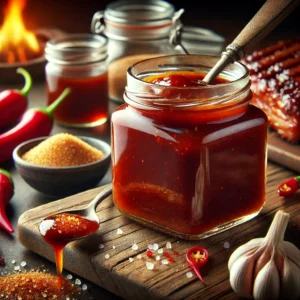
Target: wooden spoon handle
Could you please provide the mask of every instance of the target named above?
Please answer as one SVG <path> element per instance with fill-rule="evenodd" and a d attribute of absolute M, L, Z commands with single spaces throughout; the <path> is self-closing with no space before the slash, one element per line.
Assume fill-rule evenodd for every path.
<path fill-rule="evenodd" d="M 235 39 L 232 43 L 233 44 L 241 48 L 242 52 L 242 56 L 246 52 L 250 51 L 253 46 L 255 46 L 256 42 L 263 38 L 279 24 L 283 20 L 296 8 L 300 1 L 298 0 L 267 0 L 261 8 Z"/>

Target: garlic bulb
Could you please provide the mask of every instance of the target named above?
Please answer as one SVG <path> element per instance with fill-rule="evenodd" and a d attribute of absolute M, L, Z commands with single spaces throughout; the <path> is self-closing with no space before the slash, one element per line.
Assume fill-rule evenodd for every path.
<path fill-rule="evenodd" d="M 290 215 L 282 211 L 278 211 L 275 216 L 266 236 L 263 238 L 254 239 L 236 249 L 232 254 L 229 260 L 228 265 L 230 276 L 230 283 L 233 290 L 240 296 L 246 298 L 260 300 L 275 299 L 300 299 L 300 250 L 290 242 L 284 241 L 284 235 Z"/>

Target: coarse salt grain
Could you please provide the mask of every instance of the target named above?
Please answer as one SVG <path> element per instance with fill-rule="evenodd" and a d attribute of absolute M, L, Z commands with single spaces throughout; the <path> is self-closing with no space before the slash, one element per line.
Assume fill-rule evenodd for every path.
<path fill-rule="evenodd" d="M 85 284 L 82 285 L 82 290 L 85 291 L 87 290 L 87 285 Z"/>
<path fill-rule="evenodd" d="M 104 244 L 100 244 L 99 247 L 99 249 L 103 249 L 104 248 Z"/>
<path fill-rule="evenodd" d="M 230 243 L 228 242 L 224 242 L 223 247 L 226 249 L 230 248 Z"/>
<path fill-rule="evenodd" d="M 162 254 L 164 250 L 163 249 L 163 248 L 159 249 L 158 249 L 157 253 Z"/>
<path fill-rule="evenodd" d="M 156 243 L 154 244 L 153 245 L 153 250 L 155 250 L 155 251 L 159 249 L 159 245 Z"/>
<path fill-rule="evenodd" d="M 138 248 L 139 248 L 137 244 L 133 244 L 131 248 L 133 249 L 131 250 L 138 250 Z"/>
<path fill-rule="evenodd" d="M 167 265 L 169 263 L 167 259 L 163 259 L 162 261 L 161 259 L 161 263 L 164 265 Z"/>
<path fill-rule="evenodd" d="M 19 271 L 20 270 L 20 266 L 15 266 L 14 269 L 15 271 Z"/>
<path fill-rule="evenodd" d="M 156 256 L 156 260 L 159 261 L 160 260 L 160 256 Z"/>
<path fill-rule="evenodd" d="M 14 260 L 12 260 L 11 263 L 14 264 L 17 262 Z"/>
<path fill-rule="evenodd" d="M 70 274 L 69 274 L 65 277 L 70 280 L 74 277 Z"/>
<path fill-rule="evenodd" d="M 171 243 L 169 242 L 166 243 L 166 248 L 169 249 L 173 248 L 172 247 Z"/>
<path fill-rule="evenodd" d="M 108 255 L 107 253 L 105 256 L 105 259 L 109 259 L 110 257 L 109 253 Z"/>
<path fill-rule="evenodd" d="M 193 277 L 193 273 L 191 272 L 187 272 L 186 275 L 187 278 L 192 278 Z"/>
<path fill-rule="evenodd" d="M 119 228 L 117 230 L 117 234 L 120 235 L 124 234 L 123 233 L 123 230 Z"/>
<path fill-rule="evenodd" d="M 146 268 L 149 270 L 153 270 L 154 268 L 154 264 L 150 262 L 146 262 Z"/>
<path fill-rule="evenodd" d="M 21 266 L 24 267 L 28 264 L 24 261 L 22 263 L 21 261 Z"/>
<path fill-rule="evenodd" d="M 80 279 L 76 279 L 75 281 L 75 285 L 81 285 L 81 280 Z"/>
<path fill-rule="evenodd" d="M 137 256 L 137 259 L 141 259 L 142 257 L 141 253 L 140 255 L 139 253 Z"/>
<path fill-rule="evenodd" d="M 117 247 L 113 245 L 112 248 L 113 249 L 115 249 Z"/>
<path fill-rule="evenodd" d="M 153 250 L 153 245 L 152 244 L 148 244 L 148 246 L 147 246 L 149 250 Z"/>
<path fill-rule="evenodd" d="M 129 261 L 131 264 L 134 260 L 134 258 L 130 257 L 129 256 Z"/>

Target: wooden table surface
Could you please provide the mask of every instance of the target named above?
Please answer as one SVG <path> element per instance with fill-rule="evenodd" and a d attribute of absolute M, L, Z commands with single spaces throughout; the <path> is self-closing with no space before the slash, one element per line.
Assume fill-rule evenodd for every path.
<path fill-rule="evenodd" d="M 44 27 L 58 28 L 70 32 L 89 32 L 90 21 L 94 12 L 103 9 L 108 1 L 88 1 L 88 6 L 84 0 L 75 3 L 70 1 L 54 1 L 50 0 L 40 1 L 28 1 L 28 7 L 25 11 L 25 16 L 31 28 L 37 27 L 34 23 Z M 225 37 L 227 41 L 231 40 L 245 24 L 245 20 L 248 20 L 261 5 L 262 1 L 248 1 L 244 3 L 242 13 L 237 13 L 240 9 L 240 5 L 231 8 L 226 1 L 219 11 L 212 1 L 206 8 L 204 3 L 202 9 L 197 12 L 193 11 L 194 2 L 182 4 L 177 1 L 177 9 L 183 7 L 187 9 L 184 18 L 185 24 L 206 27 L 214 30 Z M 28 186 L 16 171 L 12 162 L 0 166 L 11 172 L 15 183 L 15 193 L 7 208 L 8 216 L 16 230 L 19 216 L 24 212 L 35 207 L 48 203 L 57 198 L 50 198 L 40 193 Z M 13 269 L 11 261 L 16 260 L 19 264 L 22 260 L 27 262 L 26 269 L 35 268 L 48 269 L 50 272 L 55 273 L 55 265 L 47 260 L 32 252 L 24 248 L 18 240 L 17 232 L 11 235 L 6 234 L 3 230 L 0 230 L 0 257 L 4 257 L 9 271 Z M 93 136 L 104 140 L 110 143 L 110 128 L 108 123 L 104 126 L 92 129 L 66 129 L 55 124 L 52 133 L 64 132 L 68 131 L 72 134 L 79 135 Z M 268 37 L 269 41 L 275 41 L 282 37 L 295 36 L 295 30 L 299 32 L 299 28 L 291 28 L 298 23 L 299 9 L 293 15 L 291 25 L 286 20 L 283 24 L 280 31 L 276 31 Z M 43 106 L 46 104 L 46 99 L 44 86 L 44 82 L 36 82 L 30 94 L 30 107 Z M 84 282 L 88 284 L 88 290 L 81 299 L 119 299 L 118 297 L 104 290 L 89 282 Z M 275 168 L 276 174 L 268 177 L 268 181 L 277 181 L 294 175 L 294 173 L 284 168 L 269 163 L 269 170 Z M 98 186 L 102 185 L 111 181 L 111 172 L 110 169 Z M 223 299 L 239 299 L 230 293 L 230 297 L 225 295 Z M 117 106 L 111 102 L 110 109 L 112 112 Z M 8 87 L 1 86 L 1 77 L 0 80 L 0 90 Z M 208 292 L 207 297 L 201 299 L 211 299 Z M 66 17 L 70 17 L 70 22 L 66 22 Z M 41 14 L 42 11 L 47 11 L 47 14 Z M 4 3 L 0 1 L 1 9 Z M 2 269 L 0 266 L 0 274 Z"/>

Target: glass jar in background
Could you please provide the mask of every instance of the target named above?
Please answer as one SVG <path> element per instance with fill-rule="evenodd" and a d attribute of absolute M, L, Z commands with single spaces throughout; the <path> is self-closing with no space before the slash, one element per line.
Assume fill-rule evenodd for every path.
<path fill-rule="evenodd" d="M 109 95 L 110 99 L 119 103 L 124 103 L 123 96 L 126 84 L 126 73 L 128 68 L 137 61 L 161 55 L 165 55 L 178 53 L 169 41 L 169 38 L 173 27 L 175 10 L 173 5 L 165 1 L 155 0 L 148 0 L 142 2 L 137 0 L 125 0 L 111 3 L 106 8 L 104 12 L 100 11 L 95 13 L 92 22 L 92 32 L 103 34 L 109 39 L 108 45 L 109 61 Z"/>
<path fill-rule="evenodd" d="M 172 81 L 170 75 L 188 72 L 189 76 L 205 73 L 217 63 L 218 57 L 195 55 L 177 55 L 160 57 L 139 62 L 134 65 L 128 70 L 126 91 L 124 97 L 126 103 L 117 108 L 111 117 L 112 129 L 113 197 L 115 204 L 123 214 L 145 225 L 185 239 L 199 239 L 207 237 L 242 223 L 256 216 L 264 205 L 265 197 L 267 116 L 259 109 L 249 103 L 252 97 L 248 70 L 241 63 L 235 63 L 226 68 L 221 74 L 222 80 L 218 84 L 206 86 L 197 85 L 197 81 L 192 81 L 193 87 L 178 86 L 179 78 L 175 76 L 173 81 L 177 86 L 168 86 L 145 81 L 162 73 L 167 85 Z"/>
<path fill-rule="evenodd" d="M 100 125 L 106 122 L 108 118 L 108 81 L 107 58 L 107 38 L 101 36 L 89 34 L 73 34 L 47 42 L 45 50 L 45 55 L 48 62 L 46 67 L 47 100 L 49 105 L 57 98 L 66 87 L 70 87 L 72 90 L 70 95 L 61 104 L 56 110 L 54 114 L 55 120 L 62 125 L 73 127 L 92 127 Z"/>

